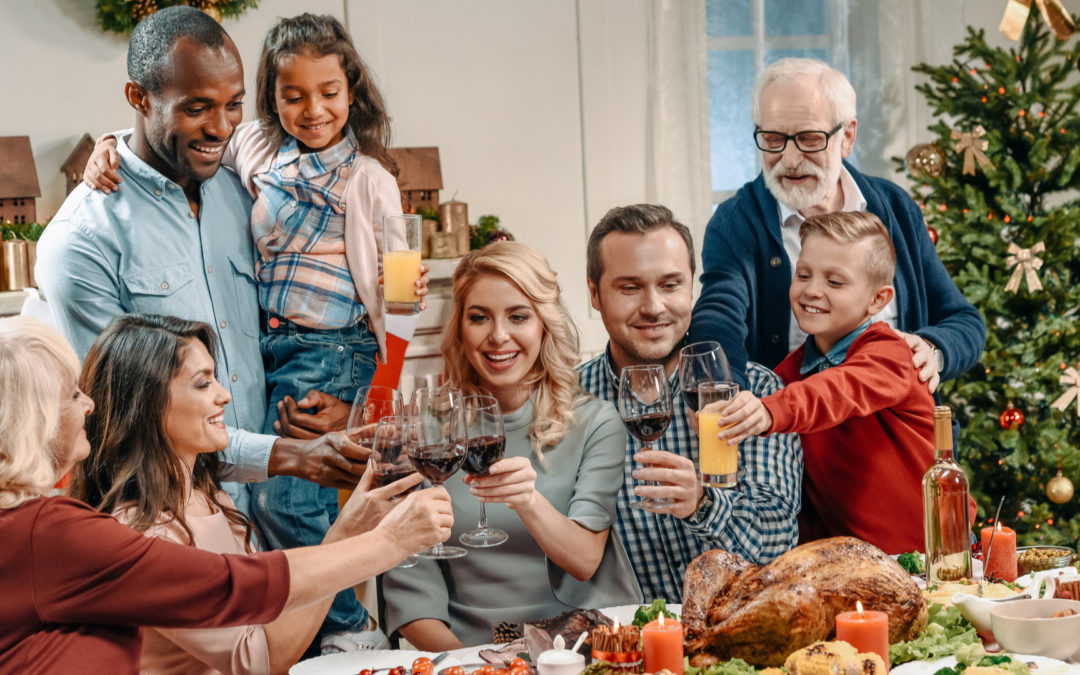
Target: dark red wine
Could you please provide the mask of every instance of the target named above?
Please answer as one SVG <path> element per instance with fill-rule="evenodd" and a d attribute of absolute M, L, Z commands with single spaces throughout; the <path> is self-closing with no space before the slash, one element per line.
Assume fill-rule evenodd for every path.
<path fill-rule="evenodd" d="M 409 465 L 404 467 L 391 467 L 387 473 L 380 474 L 378 473 L 373 474 L 372 485 L 372 489 L 384 487 L 394 482 L 414 473 L 414 469 Z M 420 488 L 419 483 L 417 485 L 398 494 L 404 496 Z"/>
<path fill-rule="evenodd" d="M 699 399 L 698 390 L 696 387 L 692 389 L 682 389 L 682 395 L 685 405 L 695 412 L 698 412 Z"/>
<path fill-rule="evenodd" d="M 671 413 L 650 413 L 633 417 L 623 421 L 632 435 L 643 443 L 650 443 L 661 437 L 671 421 Z"/>
<path fill-rule="evenodd" d="M 467 445 L 468 451 L 462 470 L 473 476 L 486 476 L 491 465 L 503 457 L 505 444 L 505 438 L 501 436 L 483 436 L 475 438 L 470 438 Z"/>
<path fill-rule="evenodd" d="M 434 484 L 440 485 L 460 468 L 467 454 L 465 446 L 458 444 L 434 444 L 410 450 L 409 458 L 415 469 Z"/>

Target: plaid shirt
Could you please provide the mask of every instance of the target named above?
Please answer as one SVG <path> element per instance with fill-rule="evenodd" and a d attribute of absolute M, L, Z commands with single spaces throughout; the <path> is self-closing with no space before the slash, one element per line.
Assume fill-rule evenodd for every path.
<path fill-rule="evenodd" d="M 345 241 L 344 192 L 356 151 L 355 139 L 350 135 L 333 146 L 319 152 L 300 153 L 295 139 L 290 138 L 280 149 L 268 172 L 255 176 L 260 191 L 252 209 L 251 223 L 256 245 L 256 270 L 261 308 L 310 329 L 335 329 L 355 325 L 366 312 L 359 300 L 346 258 Z"/>
<path fill-rule="evenodd" d="M 798 434 L 774 434 L 766 437 L 754 436 L 741 443 L 737 489 L 705 488 L 712 502 L 708 508 L 685 519 L 629 508 L 630 501 L 635 500 L 632 455 L 638 449 L 634 439 L 628 436 L 623 485 L 617 497 L 618 530 L 647 602 L 662 597 L 670 603 L 681 602 L 685 571 L 690 562 L 703 552 L 717 548 L 739 554 L 751 562 L 764 564 L 796 545 L 798 534 L 796 515 L 799 511 L 803 458 Z M 698 465 L 698 438 L 689 425 L 687 408 L 681 396 L 676 372 L 671 379 L 673 419 L 664 435 L 653 444 L 653 449 L 671 452 L 687 457 Z M 580 385 L 588 393 L 618 405 L 618 381 L 608 352 L 578 366 Z M 771 371 L 751 361 L 745 370 L 753 393 L 760 398 L 778 391 L 783 386 L 780 378 Z"/>

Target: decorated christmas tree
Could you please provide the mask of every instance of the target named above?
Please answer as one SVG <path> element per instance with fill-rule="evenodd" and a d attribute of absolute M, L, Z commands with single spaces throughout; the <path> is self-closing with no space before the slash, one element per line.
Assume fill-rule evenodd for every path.
<path fill-rule="evenodd" d="M 918 87 L 932 108 L 936 120 L 929 129 L 937 139 L 913 148 L 903 163 L 913 181 L 912 194 L 922 208 L 938 252 L 964 295 L 985 317 L 988 335 L 981 362 L 964 376 L 941 385 L 942 401 L 951 405 L 961 427 L 958 455 L 967 470 L 979 509 L 976 528 L 992 520 L 1000 498 L 1005 497 L 1001 520 L 1018 531 L 1020 542 L 1075 545 L 1080 537 L 1080 501 L 1072 488 L 1080 479 L 1080 146 L 1080 128 L 1076 38 L 1070 36 L 1068 15 L 1058 15 L 1054 34 L 1037 11 L 1031 11 L 1016 45 L 1006 50 L 988 46 L 983 30 L 970 29 L 947 66 L 917 65 L 928 81 Z"/>

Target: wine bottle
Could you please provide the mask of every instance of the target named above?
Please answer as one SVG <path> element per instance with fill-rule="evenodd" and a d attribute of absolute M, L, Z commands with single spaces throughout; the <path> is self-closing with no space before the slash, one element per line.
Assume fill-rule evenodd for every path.
<path fill-rule="evenodd" d="M 934 428 L 935 460 L 923 478 L 924 523 L 927 583 L 931 584 L 971 577 L 971 538 L 969 481 L 963 469 L 954 459 L 951 409 L 947 406 L 937 406 L 934 410 Z"/>

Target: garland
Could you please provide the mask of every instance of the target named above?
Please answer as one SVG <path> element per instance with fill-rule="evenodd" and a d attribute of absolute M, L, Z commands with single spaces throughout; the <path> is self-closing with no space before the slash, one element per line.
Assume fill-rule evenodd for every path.
<path fill-rule="evenodd" d="M 96 0 L 96 13 L 98 22 L 103 31 L 129 34 L 140 21 L 159 9 L 175 5 L 188 5 L 204 11 L 220 22 L 224 18 L 239 16 L 248 9 L 256 7 L 259 0 Z"/>

